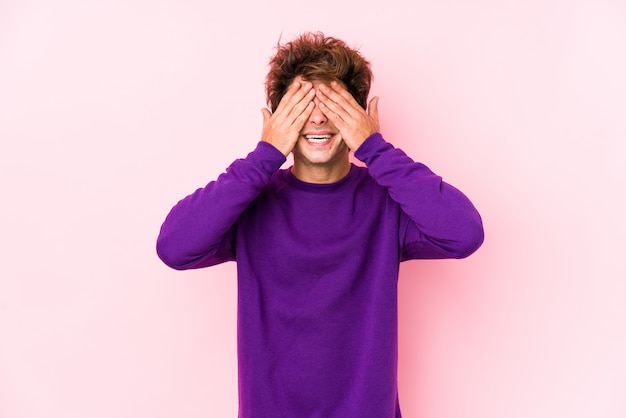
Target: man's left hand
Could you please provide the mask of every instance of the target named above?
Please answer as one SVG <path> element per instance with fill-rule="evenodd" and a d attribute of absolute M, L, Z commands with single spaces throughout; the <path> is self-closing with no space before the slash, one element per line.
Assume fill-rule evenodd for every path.
<path fill-rule="evenodd" d="M 367 112 L 361 107 L 351 94 L 336 81 L 333 81 L 328 85 L 322 83 L 316 91 L 316 97 L 320 102 L 320 109 L 339 130 L 342 137 L 347 146 L 353 151 L 356 151 L 363 142 L 372 134 L 379 131 L 380 127 L 378 117 L 378 102 L 379 98 L 375 97 L 369 102 Z"/>

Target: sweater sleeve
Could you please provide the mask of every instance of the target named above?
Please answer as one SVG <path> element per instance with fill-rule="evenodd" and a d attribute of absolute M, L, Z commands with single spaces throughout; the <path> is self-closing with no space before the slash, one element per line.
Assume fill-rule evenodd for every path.
<path fill-rule="evenodd" d="M 402 151 L 384 140 L 380 133 L 374 133 L 355 151 L 355 157 L 364 162 L 368 167 L 371 176 L 376 182 L 387 189 L 391 199 L 398 203 L 402 211 L 400 221 L 401 259 L 465 258 L 481 247 L 484 237 L 484 232 L 480 215 L 468 198 L 460 191 L 446 183 L 423 164 L 415 162 Z"/>
<path fill-rule="evenodd" d="M 248 154 L 246 158 L 236 160 L 214 181 L 178 202 L 171 210 L 162 225 L 157 241 L 157 254 L 166 265 L 178 270 L 200 268 L 235 260 L 234 241 L 234 228 L 239 217 L 248 206 L 261 192 L 269 184 L 272 174 L 279 169 L 285 160 L 285 156 L 267 142 L 259 142 L 255 150 Z"/>

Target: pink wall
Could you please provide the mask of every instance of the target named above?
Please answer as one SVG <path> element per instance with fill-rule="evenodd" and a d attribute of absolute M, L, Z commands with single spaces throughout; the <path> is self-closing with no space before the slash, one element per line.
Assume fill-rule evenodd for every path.
<path fill-rule="evenodd" d="M 384 135 L 467 193 L 484 216 L 487 240 L 477 254 L 463 261 L 410 262 L 403 265 L 400 281 L 400 397 L 406 417 L 469 418 L 566 417 L 623 418 L 626 414 L 626 273 L 624 258 L 626 159 L 626 4 L 618 0 L 537 0 L 415 1 L 411 12 L 399 1 L 250 2 L 246 7 L 236 2 L 119 0 L 95 2 L 78 0 L 4 0 L 0 5 L 0 189 L 4 195 L 0 209 L 0 418 L 231 417 L 236 416 L 235 264 L 184 273 L 168 270 L 155 256 L 154 243 L 162 218 L 178 199 L 217 176 L 234 158 L 245 155 L 259 139 L 266 63 L 281 32 L 287 39 L 305 29 L 320 29 L 358 46 L 371 59 L 376 78 L 372 94 L 378 94 Z"/>

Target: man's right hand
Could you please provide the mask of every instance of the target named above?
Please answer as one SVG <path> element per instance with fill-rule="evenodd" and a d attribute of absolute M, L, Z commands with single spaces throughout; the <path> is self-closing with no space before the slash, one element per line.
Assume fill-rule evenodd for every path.
<path fill-rule="evenodd" d="M 299 77 L 296 77 L 281 100 L 276 110 L 273 114 L 266 108 L 262 108 L 263 120 L 263 129 L 261 137 L 262 140 L 271 144 L 286 156 L 292 151 L 299 137 L 303 127 L 311 114 L 315 106 L 313 99 L 315 96 L 315 91 L 312 87 L 312 83 L 304 81 Z"/>

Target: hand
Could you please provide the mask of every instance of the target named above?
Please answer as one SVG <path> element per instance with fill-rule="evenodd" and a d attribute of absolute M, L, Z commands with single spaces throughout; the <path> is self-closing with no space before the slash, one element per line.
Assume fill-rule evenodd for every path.
<path fill-rule="evenodd" d="M 287 91 L 281 100 L 276 110 L 273 114 L 266 108 L 262 108 L 263 120 L 263 128 L 261 139 L 273 145 L 286 156 L 292 151 L 300 135 L 301 130 L 311 114 L 315 106 L 313 99 L 315 96 L 315 92 L 310 82 L 303 82 L 300 78 L 296 78 L 289 87 Z"/>
<path fill-rule="evenodd" d="M 320 108 L 326 116 L 339 130 L 342 137 L 347 146 L 353 151 L 356 151 L 363 142 L 372 134 L 380 130 L 378 115 L 378 104 L 379 98 L 375 97 L 369 102 L 367 112 L 360 106 L 351 94 L 336 81 L 332 81 L 329 86 L 321 83 L 316 92 L 316 96 L 320 103 Z"/>

